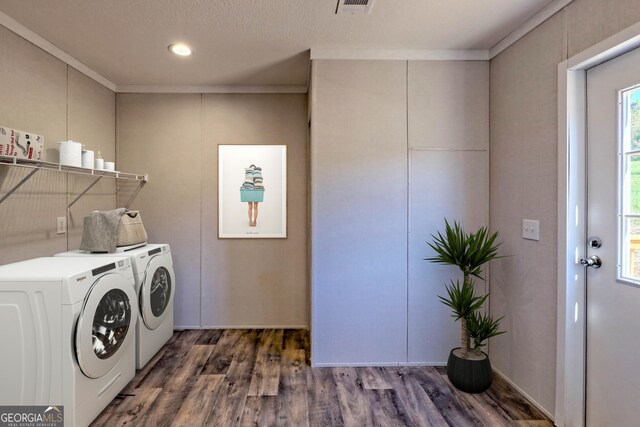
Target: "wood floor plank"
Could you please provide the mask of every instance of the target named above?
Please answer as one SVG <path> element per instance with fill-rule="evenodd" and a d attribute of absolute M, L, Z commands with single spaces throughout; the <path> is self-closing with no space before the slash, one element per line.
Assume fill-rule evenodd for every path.
<path fill-rule="evenodd" d="M 453 426 L 482 426 L 481 422 L 478 418 L 473 409 L 459 399 L 450 383 L 443 378 L 433 367 L 426 367 L 413 370 L 412 373 L 416 380 L 425 391 L 431 400 L 438 409 L 447 423 Z"/>
<path fill-rule="evenodd" d="M 94 427 L 110 426 L 109 421 L 112 418 L 116 416 L 121 412 L 121 408 L 127 396 L 117 396 L 98 416 L 90 425 Z"/>
<path fill-rule="evenodd" d="M 313 369 L 307 369 L 307 390 L 309 414 L 309 425 L 312 427 L 339 426 L 343 426 L 344 422 L 341 411 L 337 388 L 333 375 L 332 368 L 315 368 Z"/>
<path fill-rule="evenodd" d="M 203 426 L 217 399 L 221 390 L 224 379 L 224 375 L 200 375 L 197 379 L 179 410 L 172 424 L 174 426 Z"/>
<path fill-rule="evenodd" d="M 446 427 L 449 425 L 429 397 L 425 391 L 411 375 L 411 370 L 416 368 L 390 368 L 385 368 L 390 383 L 403 403 L 412 426 L 423 426 Z"/>
<path fill-rule="evenodd" d="M 301 329 L 284 329 L 284 345 L 283 350 L 291 349 L 296 350 L 305 349 L 309 348 L 308 339 L 308 331 Z"/>
<path fill-rule="evenodd" d="M 514 421 L 506 414 L 494 411 L 490 406 L 485 404 L 485 402 L 476 398 L 475 395 L 458 391 L 457 394 L 460 399 L 470 407 L 474 408 L 474 413 L 483 425 L 487 426 L 504 427 L 511 427 Z"/>
<path fill-rule="evenodd" d="M 277 403 L 277 396 L 249 396 L 246 401 L 241 421 L 239 425 L 242 427 L 251 427 L 272 426 L 276 425 L 276 421 L 277 417 L 276 413 Z"/>
<path fill-rule="evenodd" d="M 538 409 L 532 405 L 518 392 L 498 375 L 494 374 L 492 386 L 487 390 L 486 395 L 490 398 L 505 412 L 514 420 L 542 420 L 549 421 L 547 417 Z"/>
<path fill-rule="evenodd" d="M 553 427 L 553 425 L 550 421 L 544 420 L 518 420 L 513 422 L 512 426 L 517 427 Z"/>
<path fill-rule="evenodd" d="M 268 330 L 263 333 L 260 342 L 249 390 L 248 396 L 277 396 L 280 378 L 281 360 L 283 345 L 283 329 L 277 330 Z"/>
<path fill-rule="evenodd" d="M 394 427 L 411 426 L 411 421 L 406 410 L 400 400 L 395 390 L 385 389 L 372 389 L 363 391 L 373 411 L 374 419 L 374 425 L 381 427 Z"/>
<path fill-rule="evenodd" d="M 277 418 L 277 426 L 309 426 L 309 413 L 307 396 L 306 369 L 306 349 L 292 349 L 291 347 L 283 349 L 278 397 Z"/>
<path fill-rule="evenodd" d="M 216 345 L 219 340 L 221 336 L 224 331 L 223 329 L 207 329 L 209 330 L 204 330 L 198 339 L 195 344 L 198 345 Z"/>
<path fill-rule="evenodd" d="M 333 373 L 337 388 L 341 411 L 345 425 L 354 427 L 369 426 L 373 425 L 373 413 L 363 392 L 364 390 L 361 379 L 359 377 L 356 368 L 334 368 Z"/>
<path fill-rule="evenodd" d="M 183 389 L 190 381 L 194 382 L 201 373 L 203 369 L 214 349 L 214 346 L 204 345 L 193 345 L 182 361 L 174 371 L 173 375 L 165 383 L 164 389 L 170 391 L 178 391 Z"/>
<path fill-rule="evenodd" d="M 242 336 L 244 331 L 237 329 L 232 330 L 224 330 L 221 336 L 217 342 L 209 360 L 204 368 L 203 373 L 208 375 L 213 374 L 222 374 L 226 373 L 233 359 L 235 352 L 235 348 L 238 341 Z"/>
<path fill-rule="evenodd" d="M 445 367 L 327 368 L 311 368 L 309 362 L 309 333 L 305 330 L 223 330 L 179 331 L 124 390 L 134 395 L 117 397 L 91 425 L 109 427 L 122 425 L 164 427 L 173 426 L 310 426 L 314 427 L 337 426 L 455 426 L 522 426 L 551 427 L 551 421 L 505 381 L 497 376 L 489 391 L 479 394 L 466 394 L 455 389 L 448 380 Z"/>
<path fill-rule="evenodd" d="M 381 367 L 363 367 L 358 369 L 359 373 L 362 379 L 363 385 L 365 390 L 378 390 L 391 389 L 385 370 Z"/>
<path fill-rule="evenodd" d="M 174 331 L 173 335 L 167 342 L 141 370 L 137 371 L 136 375 L 133 380 L 131 380 L 127 386 L 123 391 L 123 393 L 134 393 L 134 389 L 138 387 L 139 385 L 156 366 L 160 359 L 164 356 L 166 352 L 173 348 L 176 344 L 175 345 L 175 341 L 179 338 L 183 331 Z"/>
<path fill-rule="evenodd" d="M 310 352 L 309 331 L 304 329 L 284 329 L 284 343 L 283 350 L 290 349 L 305 349 L 305 358 L 307 365 L 310 365 Z"/>
<path fill-rule="evenodd" d="M 125 398 L 119 409 L 118 414 L 110 417 L 105 425 L 116 427 L 126 426 L 129 425 L 133 426 L 137 425 L 138 421 L 143 418 L 150 408 L 161 391 L 158 387 L 154 389 L 138 389 L 135 396 L 129 396 Z"/>
<path fill-rule="evenodd" d="M 199 337 L 202 331 L 200 330 L 186 330 L 180 332 L 174 341 L 170 344 L 166 350 L 156 363 L 150 368 L 137 384 L 135 388 L 163 388 L 166 381 L 173 376 L 173 372 L 180 364 Z"/>
<path fill-rule="evenodd" d="M 511 416 L 501 408 L 499 404 L 497 403 L 485 392 L 485 393 L 474 394 L 473 397 L 476 400 L 488 410 L 490 410 L 503 419 L 512 420 Z"/>
<path fill-rule="evenodd" d="M 509 426 L 513 425 L 513 418 L 506 412 L 489 396 L 487 392 L 483 393 L 471 394 L 465 393 L 453 388 L 453 389 L 457 396 L 470 406 L 474 408 L 475 413 L 481 421 L 486 425 L 505 426 Z M 445 380 L 448 381 L 446 367 L 437 367 L 436 369 Z"/>
<path fill-rule="evenodd" d="M 213 408 L 205 422 L 205 426 L 215 422 L 215 425 L 221 427 L 238 425 L 242 417 L 252 375 L 252 371 L 257 355 L 257 348 L 259 340 L 259 333 L 255 330 L 246 330 L 241 332 L 236 343 L 235 354 L 227 370 L 226 375 L 221 392 Z"/>
<path fill-rule="evenodd" d="M 213 349 L 213 346 L 203 345 L 193 345 L 191 349 L 174 371 L 171 377 L 165 383 L 162 391 L 155 400 L 152 406 L 152 410 L 148 411 L 140 422 L 144 426 L 169 426 L 188 397 Z"/>

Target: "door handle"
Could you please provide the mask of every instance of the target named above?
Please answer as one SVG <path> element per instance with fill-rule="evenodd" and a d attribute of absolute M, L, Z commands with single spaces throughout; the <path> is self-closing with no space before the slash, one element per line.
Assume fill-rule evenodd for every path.
<path fill-rule="evenodd" d="M 602 266 L 602 262 L 599 256 L 595 255 L 593 255 L 589 257 L 581 257 L 580 262 L 583 266 L 588 267 L 594 267 L 592 268 L 597 269 Z"/>

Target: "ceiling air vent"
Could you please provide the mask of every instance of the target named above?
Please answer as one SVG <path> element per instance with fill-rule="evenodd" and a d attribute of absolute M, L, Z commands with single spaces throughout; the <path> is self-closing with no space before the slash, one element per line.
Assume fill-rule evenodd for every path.
<path fill-rule="evenodd" d="M 368 14 L 373 6 L 374 0 L 338 0 L 336 14 L 346 13 L 355 14 Z"/>

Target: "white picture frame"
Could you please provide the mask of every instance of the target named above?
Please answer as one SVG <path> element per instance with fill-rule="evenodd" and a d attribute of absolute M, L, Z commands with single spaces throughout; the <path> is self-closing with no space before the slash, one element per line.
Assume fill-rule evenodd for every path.
<path fill-rule="evenodd" d="M 287 237 L 287 145 L 261 145 L 219 144 L 218 149 L 218 238 L 282 239 Z"/>

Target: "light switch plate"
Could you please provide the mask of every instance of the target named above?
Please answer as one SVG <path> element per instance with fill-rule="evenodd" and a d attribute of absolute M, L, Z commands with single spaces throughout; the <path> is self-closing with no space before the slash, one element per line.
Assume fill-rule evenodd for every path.
<path fill-rule="evenodd" d="M 523 222 L 522 234 L 524 239 L 539 241 L 539 220 L 532 220 L 524 219 Z"/>
<path fill-rule="evenodd" d="M 57 217 L 57 234 L 65 234 L 67 230 L 67 222 L 66 217 Z"/>

